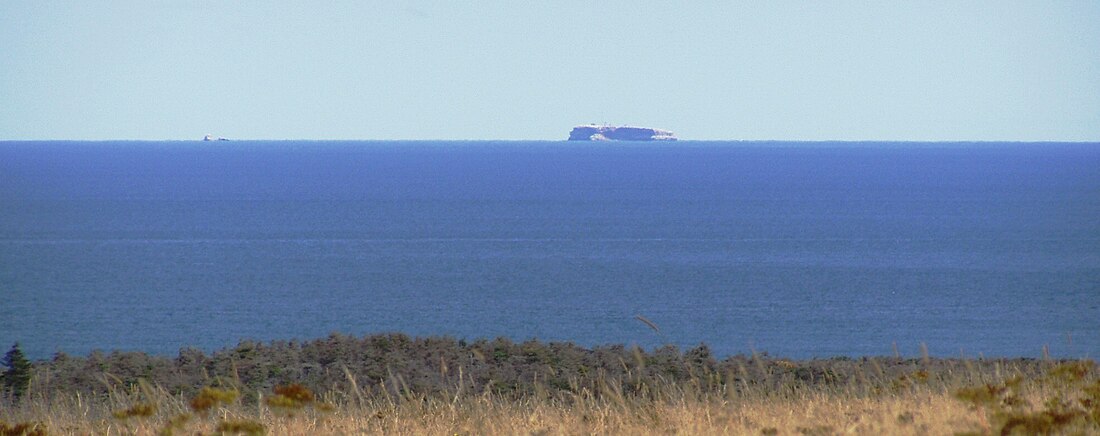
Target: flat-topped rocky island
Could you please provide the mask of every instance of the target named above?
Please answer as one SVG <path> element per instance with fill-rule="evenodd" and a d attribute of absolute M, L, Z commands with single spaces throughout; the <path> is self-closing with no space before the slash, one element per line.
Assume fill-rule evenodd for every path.
<path fill-rule="evenodd" d="M 677 139 L 671 131 L 660 129 L 644 127 L 624 126 L 603 126 L 592 124 L 574 127 L 570 133 L 568 140 L 573 141 L 674 141 Z"/>

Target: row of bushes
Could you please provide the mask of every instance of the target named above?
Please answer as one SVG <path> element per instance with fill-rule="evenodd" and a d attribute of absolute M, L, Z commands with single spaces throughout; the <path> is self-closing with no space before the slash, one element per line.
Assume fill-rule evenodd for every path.
<path fill-rule="evenodd" d="M 646 389 L 671 383 L 690 383 L 703 390 L 798 389 L 802 387 L 875 390 L 904 388 L 913 383 L 954 383 L 965 377 L 980 379 L 1006 370 L 1027 376 L 1041 374 L 1046 362 L 1035 359 L 983 360 L 957 359 L 841 358 L 794 361 L 762 355 L 734 355 L 718 361 L 705 344 L 683 351 L 672 345 L 647 351 L 618 344 L 587 348 L 570 343 L 530 341 L 516 342 L 503 338 L 469 342 L 449 337 L 413 338 L 403 334 L 379 334 L 360 337 L 333 334 L 326 338 L 308 341 L 241 342 L 235 347 L 208 353 L 195 349 L 183 349 L 175 359 L 138 352 L 94 352 L 84 358 L 60 353 L 50 360 L 33 363 L 31 391 L 38 394 L 75 393 L 104 397 L 114 389 L 125 389 L 143 380 L 166 389 L 174 395 L 193 396 L 204 387 L 223 386 L 241 390 L 245 395 L 296 382 L 318 393 L 361 391 L 374 394 L 476 394 L 489 390 L 501 395 L 524 395 L 538 392 L 563 393 L 598 390 L 608 379 L 632 394 L 645 394 Z"/>

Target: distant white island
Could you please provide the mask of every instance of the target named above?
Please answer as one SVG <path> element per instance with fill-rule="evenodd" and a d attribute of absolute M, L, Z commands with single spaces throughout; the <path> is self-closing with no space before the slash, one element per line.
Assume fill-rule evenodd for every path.
<path fill-rule="evenodd" d="M 224 138 L 208 134 L 203 137 L 203 141 L 228 141 L 228 138 Z"/>
<path fill-rule="evenodd" d="M 568 140 L 573 141 L 611 141 L 615 140 L 628 141 L 675 141 L 677 139 L 671 131 L 660 129 L 644 127 L 626 126 L 613 126 L 589 124 L 589 125 L 576 126 L 570 133 Z"/>

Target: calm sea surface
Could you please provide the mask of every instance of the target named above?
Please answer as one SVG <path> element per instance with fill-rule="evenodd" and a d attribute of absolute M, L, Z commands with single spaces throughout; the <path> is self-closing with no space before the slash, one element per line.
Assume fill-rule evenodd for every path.
<path fill-rule="evenodd" d="M 935 355 L 1036 356 L 1100 357 L 1100 144 L 783 143 L 711 142 L 588 144 L 557 142 L 0 142 L 0 348 L 18 341 L 33 358 L 116 349 L 174 355 L 182 347 L 221 348 L 245 339 L 309 339 L 337 332 L 360 335 L 378 332 L 567 341 L 588 345 L 611 343 L 693 346 L 705 341 L 719 355 L 762 351 L 795 358 L 870 355 L 918 355 L 921 342 Z M 660 326 L 659 334 L 635 318 L 639 314 Z"/>

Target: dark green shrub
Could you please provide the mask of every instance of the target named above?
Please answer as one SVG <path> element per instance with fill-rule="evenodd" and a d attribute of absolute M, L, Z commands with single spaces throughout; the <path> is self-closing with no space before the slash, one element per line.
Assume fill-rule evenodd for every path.
<path fill-rule="evenodd" d="M 30 383 L 32 368 L 30 361 L 26 359 L 17 341 L 6 354 L 0 364 L 7 368 L 3 373 L 2 378 L 2 383 L 4 391 L 9 392 L 15 399 L 19 399 L 28 392 Z"/>

